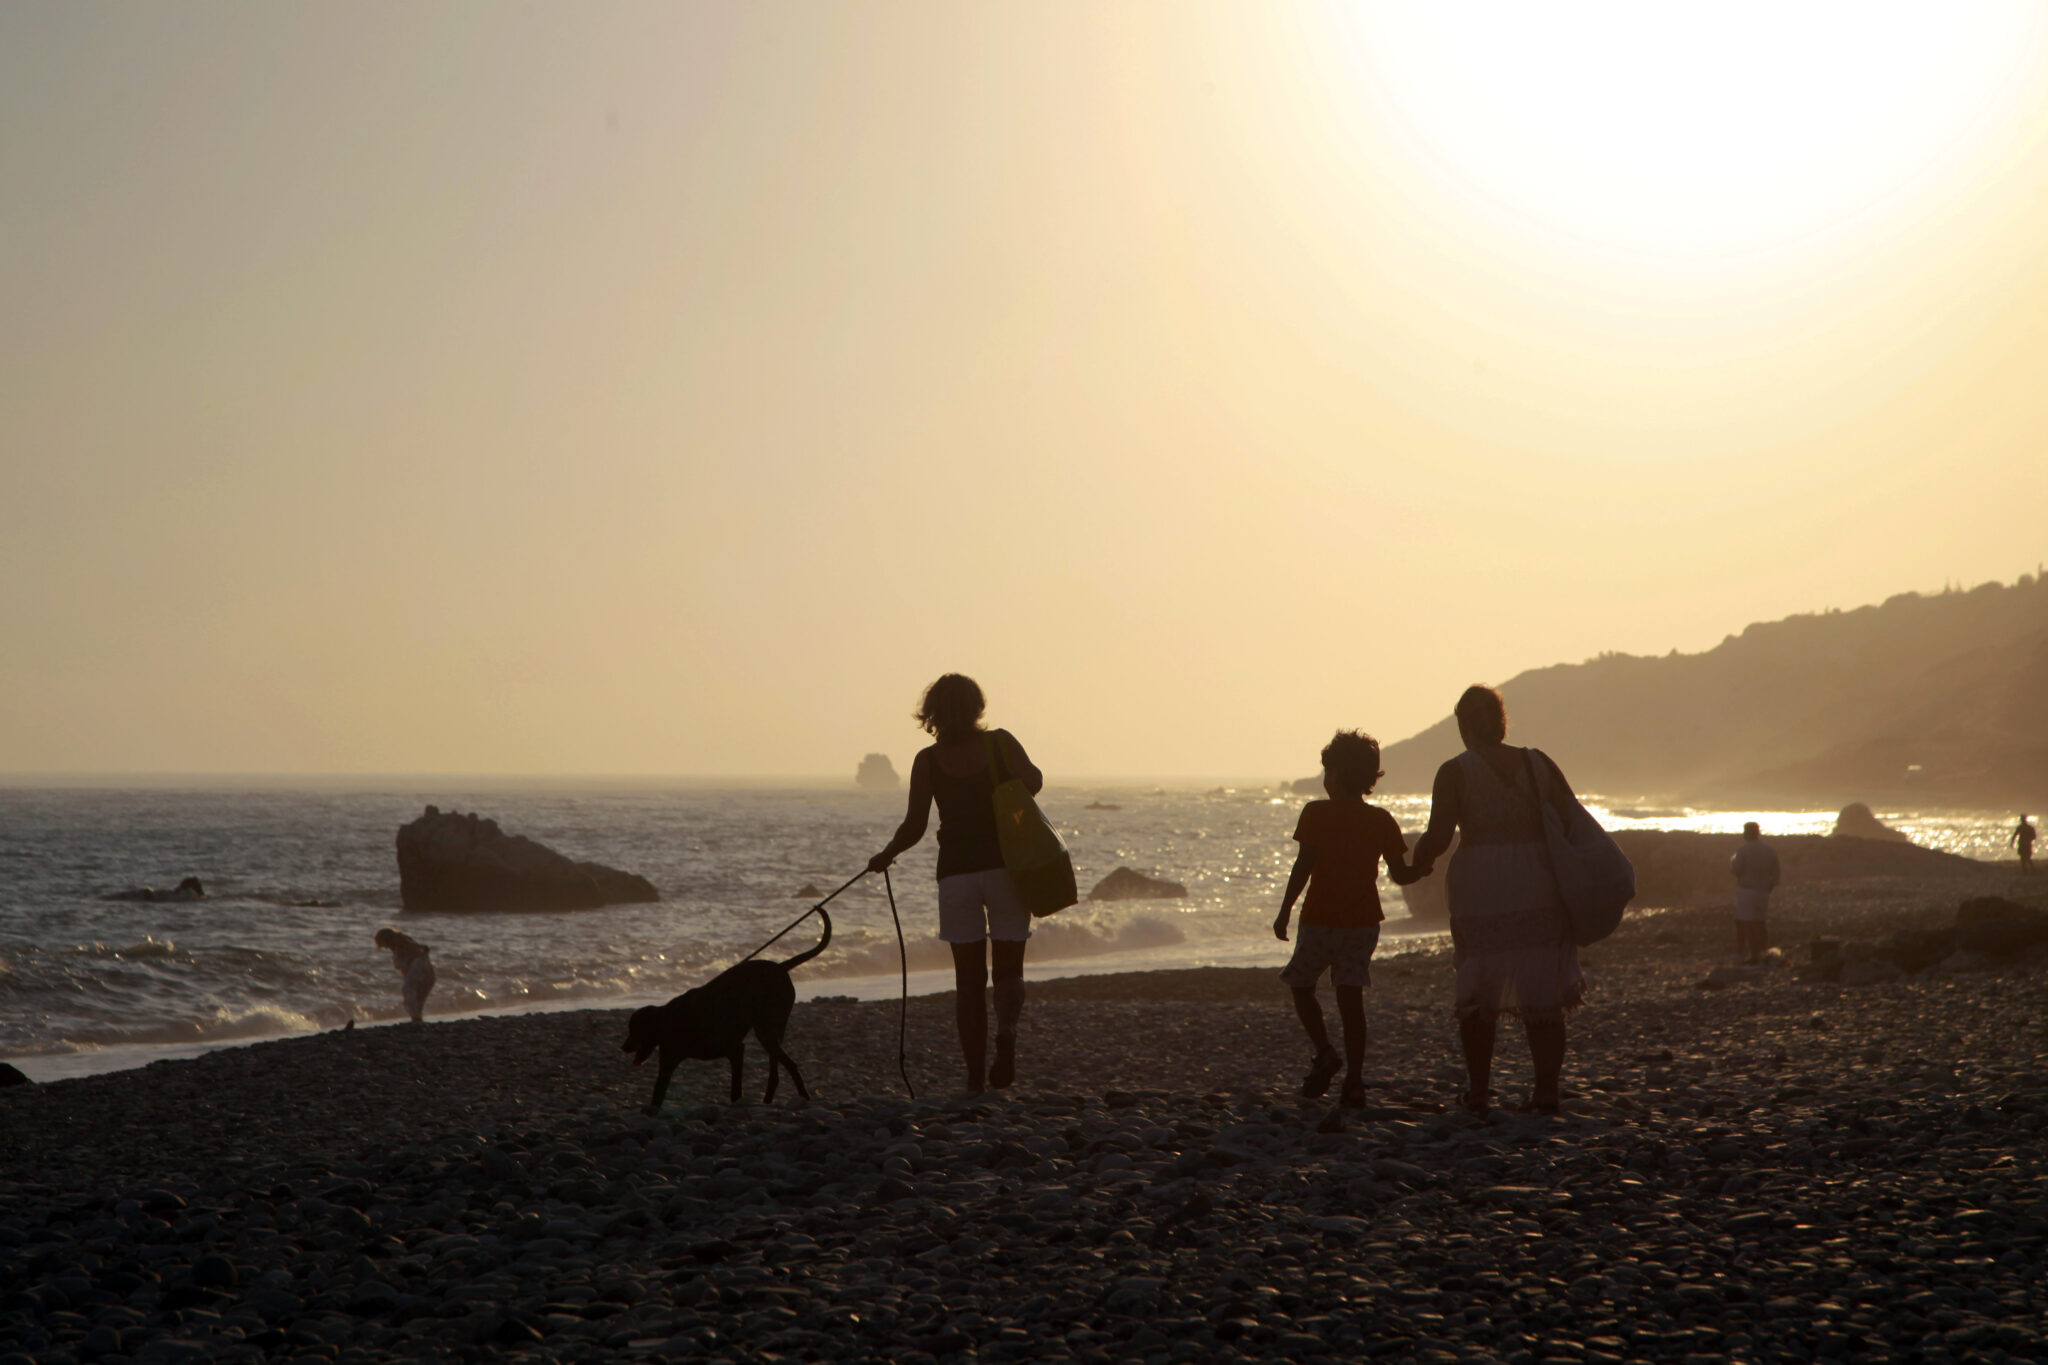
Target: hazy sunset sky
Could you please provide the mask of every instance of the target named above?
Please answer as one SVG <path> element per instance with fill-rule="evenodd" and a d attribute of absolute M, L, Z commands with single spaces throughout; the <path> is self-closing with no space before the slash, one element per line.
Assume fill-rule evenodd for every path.
<path fill-rule="evenodd" d="M 1300 775 L 1338 724 L 1400 739 L 1444 716 L 1462 685 L 1600 653 L 1705 649 L 1752 621 L 2029 572 L 2048 555 L 2048 10 L 2035 4 L 1530 6 L 1095 4 L 110 4 L 8 2 L 0 24 L 0 771 L 847 775 L 868 749 L 908 766 L 917 691 L 941 670 L 972 672 L 1050 775 Z"/>

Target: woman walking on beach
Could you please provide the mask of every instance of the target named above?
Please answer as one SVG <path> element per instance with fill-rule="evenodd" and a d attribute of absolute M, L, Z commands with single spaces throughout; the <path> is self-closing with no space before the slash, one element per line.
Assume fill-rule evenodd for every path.
<path fill-rule="evenodd" d="M 403 980 L 403 998 L 406 1010 L 412 1022 L 423 1022 L 424 1001 L 438 979 L 430 960 L 427 946 L 392 928 L 377 930 L 374 940 L 375 947 L 392 951 L 394 967 Z"/>
<path fill-rule="evenodd" d="M 1533 763 L 1550 763 L 1545 756 L 1506 744 L 1507 718 L 1500 694 L 1477 684 L 1463 693 L 1454 711 L 1465 750 L 1436 773 L 1429 826 L 1414 850 L 1414 863 L 1426 870 L 1449 844 L 1454 830 L 1461 836 L 1446 877 L 1456 970 L 1455 1006 L 1470 1084 L 1460 1103 L 1474 1114 L 1486 1114 L 1498 1018 L 1519 1015 L 1528 1038 L 1535 1075 L 1527 1111 L 1560 1113 L 1559 1081 L 1566 1045 L 1565 1016 L 1581 1004 L 1584 986 L 1569 922 L 1549 859 Z M 1563 774 L 1550 764 L 1549 785 L 1558 792 L 1570 792 Z"/>
<path fill-rule="evenodd" d="M 1015 1034 L 1024 1001 L 1023 960 L 1032 920 L 1005 865 L 995 823 L 993 758 L 1000 745 L 1002 764 L 1036 796 L 1044 778 L 1008 731 L 983 729 L 984 695 L 972 678 L 950 672 L 936 680 L 926 691 L 914 718 L 936 741 L 918 753 L 911 767 L 907 816 L 889 843 L 868 862 L 870 871 L 880 872 L 924 836 L 931 804 L 936 800 L 940 818 L 937 867 L 941 937 L 951 948 L 956 973 L 956 1015 L 969 1092 L 1010 1086 L 1015 1076 Z M 986 990 L 992 965 L 996 1022 L 995 1059 L 986 1065 L 987 1030 Z"/>

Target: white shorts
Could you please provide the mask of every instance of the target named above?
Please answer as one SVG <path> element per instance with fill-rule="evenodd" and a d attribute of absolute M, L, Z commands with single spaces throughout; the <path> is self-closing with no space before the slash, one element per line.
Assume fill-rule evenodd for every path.
<path fill-rule="evenodd" d="M 1734 916 L 1737 922 L 1763 922 L 1766 918 L 1770 891 L 1738 887 L 1736 895 Z"/>
<path fill-rule="evenodd" d="M 987 939 L 1021 943 L 1031 936 L 1031 915 L 1022 902 L 1010 873 L 1003 867 L 942 878 L 938 880 L 941 940 L 950 943 L 977 943 Z"/>

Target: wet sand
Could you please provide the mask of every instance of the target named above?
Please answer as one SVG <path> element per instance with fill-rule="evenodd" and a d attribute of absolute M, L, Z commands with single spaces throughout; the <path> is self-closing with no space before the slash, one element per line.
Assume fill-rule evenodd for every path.
<path fill-rule="evenodd" d="M 2047 1359 L 2048 971 L 2040 961 L 1856 987 L 1803 982 L 1787 967 L 1717 991 L 1698 984 L 1730 951 L 1725 910 L 1641 914 L 1584 956 L 1592 997 L 1573 1025 L 1565 1119 L 1447 1113 L 1460 1084 L 1443 953 L 1383 956 L 1368 1000 L 1370 1104 L 1335 1135 L 1314 1131 L 1330 1105 L 1294 1095 L 1308 1052 L 1272 970 L 1193 969 L 1034 982 L 1011 1092 L 961 1096 L 948 995 L 910 1002 L 911 1101 L 895 1075 L 895 1003 L 821 999 L 799 1004 L 788 1039 L 814 1097 L 762 1105 L 763 1059 L 750 1055 L 746 1104 L 725 1105 L 723 1064 L 686 1063 L 662 1117 L 641 1117 L 653 1075 L 618 1052 L 623 1011 L 535 1014 L 315 1035 L 0 1094 L 0 1360 L 369 1362 L 388 1359 L 1197 1360 L 1960 1360 Z M 1978 879 L 1815 883 L 1786 888 L 1773 909 L 1777 941 L 1866 937 L 1948 916 Z M 1508 1106 L 1527 1092 L 1527 1052 L 1510 1026 L 1495 1084 Z M 2015 877 L 2004 892 L 2040 905 L 2044 893 Z"/>

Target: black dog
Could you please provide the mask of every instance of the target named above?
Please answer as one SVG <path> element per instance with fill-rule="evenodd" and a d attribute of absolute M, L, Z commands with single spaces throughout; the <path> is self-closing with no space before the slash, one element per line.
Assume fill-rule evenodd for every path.
<path fill-rule="evenodd" d="M 809 1096 L 797 1065 L 783 1052 L 781 1044 L 795 996 L 789 970 L 821 954 L 830 942 L 832 927 L 828 913 L 818 908 L 824 931 L 817 945 L 781 963 L 753 959 L 733 966 L 702 987 L 691 990 L 660 1007 L 646 1006 L 633 1012 L 621 1051 L 634 1053 L 637 1066 L 659 1049 L 659 1068 L 652 1098 L 644 1113 L 658 1114 L 676 1066 L 682 1059 L 728 1058 L 731 1070 L 731 1101 L 742 1097 L 744 1039 L 751 1030 L 759 1039 L 771 1062 L 763 1102 L 773 1102 L 781 1069 L 787 1069 L 801 1098 Z"/>

